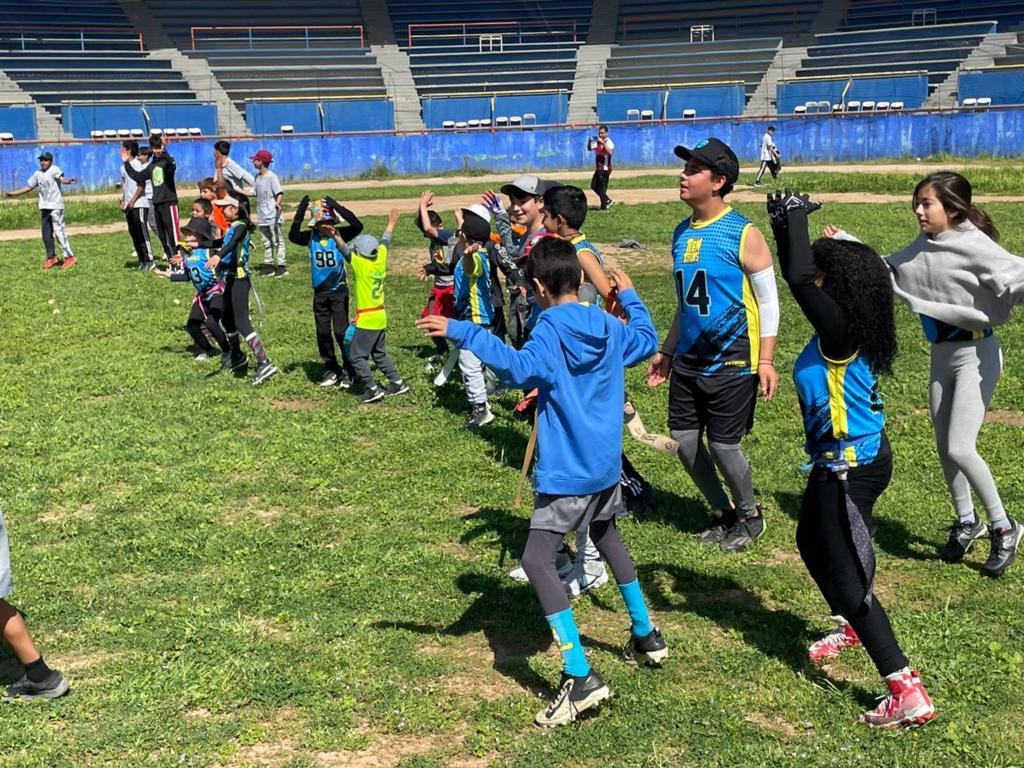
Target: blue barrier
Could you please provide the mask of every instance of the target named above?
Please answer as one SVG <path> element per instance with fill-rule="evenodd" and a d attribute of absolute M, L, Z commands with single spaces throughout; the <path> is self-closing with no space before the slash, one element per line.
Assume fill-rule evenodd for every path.
<path fill-rule="evenodd" d="M 292 125 L 295 133 L 322 133 L 319 105 L 318 101 L 246 101 L 246 123 L 253 134 L 273 134 L 281 132 L 281 126 Z"/>
<path fill-rule="evenodd" d="M 521 116 L 532 112 L 536 117 L 535 124 L 544 125 L 554 125 L 563 124 L 568 121 L 568 95 L 564 93 L 555 94 L 513 95 L 493 97 L 493 117 L 502 116 Z"/>
<path fill-rule="evenodd" d="M 474 119 L 491 119 L 491 97 L 481 96 L 474 97 L 424 98 L 422 102 L 422 111 L 424 123 L 428 129 L 441 129 L 445 121 L 459 122 Z"/>
<path fill-rule="evenodd" d="M 287 182 L 355 177 L 378 166 L 398 175 L 429 175 L 477 167 L 512 175 L 526 171 L 547 172 L 568 167 L 592 168 L 592 154 L 586 151 L 586 137 L 594 132 L 588 127 L 486 132 L 290 137 L 236 140 L 231 153 L 242 159 L 264 146 L 275 154 L 275 171 Z M 961 157 L 988 155 L 1011 157 L 1024 155 L 1024 108 L 947 113 L 897 113 L 814 118 L 783 117 L 770 122 L 778 128 L 774 138 L 788 162 L 857 162 L 896 157 L 925 157 L 943 153 Z M 616 144 L 616 160 L 619 167 L 665 167 L 679 164 L 672 151 L 676 144 L 690 145 L 712 134 L 731 145 L 743 161 L 756 163 L 766 121 L 726 119 L 710 121 L 613 125 L 611 132 Z M 80 179 L 79 187 L 86 192 L 110 187 L 118 180 L 120 165 L 116 143 L 90 142 L 48 147 L 61 167 Z M 0 184 L 19 186 L 38 166 L 36 157 L 44 145 L 33 143 L 0 145 Z M 176 141 L 171 148 L 179 166 L 177 177 L 184 186 L 212 173 L 210 141 Z"/>
<path fill-rule="evenodd" d="M 665 91 L 660 89 L 639 89 L 637 90 L 621 90 L 601 92 L 597 93 L 597 113 L 601 121 L 624 121 L 628 119 L 627 110 L 631 109 L 652 111 L 655 119 L 662 119 Z"/>
<path fill-rule="evenodd" d="M 153 104 L 145 103 L 143 108 L 148 116 L 148 128 L 199 128 L 203 134 L 208 136 L 217 134 L 217 107 L 212 104 Z"/>
<path fill-rule="evenodd" d="M 694 109 L 698 117 L 725 117 L 742 115 L 746 99 L 746 91 L 742 83 L 725 86 L 691 86 L 670 89 L 665 104 L 665 119 L 678 119 L 683 117 L 683 110 Z"/>
<path fill-rule="evenodd" d="M 186 103 L 168 103 L 121 105 L 83 104 L 66 105 L 61 108 L 63 128 L 77 138 L 88 138 L 94 130 L 138 129 L 148 133 L 151 128 L 189 128 L 198 127 L 206 135 L 215 135 L 217 131 L 217 109 L 215 105 L 190 102 Z"/>
<path fill-rule="evenodd" d="M 389 100 L 360 99 L 358 100 L 322 101 L 323 132 L 381 131 L 394 130 L 394 104 Z"/>
<path fill-rule="evenodd" d="M 958 96 L 961 102 L 966 98 L 991 97 L 993 105 L 1015 105 L 1024 104 L 1024 67 L 1014 69 L 985 71 L 966 71 L 959 74 L 958 87 Z"/>
<path fill-rule="evenodd" d="M 37 131 L 35 109 L 34 105 L 6 105 L 0 107 L 0 133 L 12 133 L 15 140 L 32 140 L 37 138 Z"/>
<path fill-rule="evenodd" d="M 829 78 L 825 79 L 792 80 L 779 83 L 777 90 L 777 107 L 779 115 L 792 114 L 797 106 L 801 106 L 808 102 L 828 101 L 832 104 L 842 103 L 844 90 L 850 84 L 845 96 L 845 101 L 856 100 L 862 102 L 866 99 L 874 101 L 902 101 L 906 109 L 919 109 L 928 97 L 928 77 L 926 73 L 903 75 Z"/>

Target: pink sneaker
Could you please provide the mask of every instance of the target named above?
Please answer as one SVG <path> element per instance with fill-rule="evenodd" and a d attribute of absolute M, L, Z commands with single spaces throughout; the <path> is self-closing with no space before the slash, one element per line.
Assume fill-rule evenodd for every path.
<path fill-rule="evenodd" d="M 60 262 L 56 257 L 52 257 L 45 260 L 42 266 L 43 270 L 48 270 L 59 264 Z"/>
<path fill-rule="evenodd" d="M 836 622 L 837 627 L 834 631 L 812 644 L 808 650 L 808 655 L 811 661 L 817 662 L 838 657 L 843 650 L 861 645 L 860 639 L 852 627 L 844 621 L 839 621 L 832 617 Z"/>
<path fill-rule="evenodd" d="M 889 695 L 882 698 L 878 706 L 860 716 L 859 721 L 872 727 L 889 728 L 897 728 L 907 726 L 923 725 L 935 717 L 936 711 L 931 700 L 920 679 L 919 674 L 915 669 L 896 679 L 886 679 Z"/>

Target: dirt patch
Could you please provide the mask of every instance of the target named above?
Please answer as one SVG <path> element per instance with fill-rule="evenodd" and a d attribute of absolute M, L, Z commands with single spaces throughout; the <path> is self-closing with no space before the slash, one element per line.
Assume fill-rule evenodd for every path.
<path fill-rule="evenodd" d="M 309 411 L 318 409 L 322 407 L 324 403 L 309 399 L 300 399 L 298 400 L 273 400 L 269 401 L 269 406 L 273 409 L 287 411 Z"/>
<path fill-rule="evenodd" d="M 265 504 L 259 496 L 251 496 L 243 501 L 235 501 L 229 504 L 224 516 L 224 521 L 229 524 L 236 524 L 241 522 L 254 520 L 268 524 L 277 520 L 285 514 L 286 510 L 283 506 Z"/>
<path fill-rule="evenodd" d="M 775 565 L 788 565 L 793 564 L 803 566 L 802 560 L 798 552 L 793 549 L 783 547 L 777 548 L 771 552 L 768 562 Z"/>
<path fill-rule="evenodd" d="M 795 738 L 806 735 L 813 731 L 813 727 L 798 727 L 787 721 L 758 712 L 750 712 L 743 717 L 745 721 L 777 735 L 787 738 Z"/>
<path fill-rule="evenodd" d="M 60 505 L 39 515 L 37 519 L 39 523 L 56 523 L 60 524 L 72 521 L 90 521 L 96 519 L 95 505 L 91 503 L 86 503 L 78 505 Z"/>
<path fill-rule="evenodd" d="M 489 701 L 500 699 L 523 692 L 522 688 L 513 681 L 495 669 L 515 658 L 521 657 L 523 653 L 515 653 L 514 649 L 502 647 L 492 648 L 483 635 L 475 634 L 459 638 L 458 642 L 448 645 L 429 643 L 419 647 L 417 652 L 451 661 L 458 671 L 452 673 L 445 673 L 438 681 L 445 692 L 461 697 L 473 696 Z"/>
<path fill-rule="evenodd" d="M 454 510 L 457 517 L 468 518 L 479 512 L 479 508 L 477 507 L 467 505 L 458 507 Z"/>
<path fill-rule="evenodd" d="M 470 562 L 475 560 L 475 557 L 471 550 L 456 542 L 447 541 L 439 543 L 436 548 L 443 554 L 451 558 L 460 562 Z"/>
<path fill-rule="evenodd" d="M 1024 413 L 1008 410 L 997 410 L 986 413 L 985 421 L 989 423 L 995 423 L 1018 427 L 1024 427 Z"/>
<path fill-rule="evenodd" d="M 245 624 L 256 629 L 260 633 L 265 636 L 277 639 L 286 639 L 290 638 L 291 634 L 286 627 L 274 620 L 263 617 L 246 615 L 241 618 Z M 286 715 L 295 713 L 286 711 L 284 715 L 279 713 L 279 718 L 284 718 Z"/>
<path fill-rule="evenodd" d="M 95 667 L 125 658 L 123 654 L 99 651 L 87 654 L 62 654 L 46 655 L 51 666 L 64 672 L 81 677 L 86 676 L 92 676 L 86 674 Z"/>

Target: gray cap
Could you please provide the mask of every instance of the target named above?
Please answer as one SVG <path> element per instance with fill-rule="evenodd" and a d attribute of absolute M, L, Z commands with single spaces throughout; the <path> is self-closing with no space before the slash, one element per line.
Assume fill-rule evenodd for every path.
<path fill-rule="evenodd" d="M 548 190 L 562 186 L 558 181 L 544 180 L 533 174 L 526 174 L 518 177 L 512 183 L 503 185 L 500 189 L 501 193 L 509 196 L 519 193 L 528 195 L 541 196 Z"/>
<path fill-rule="evenodd" d="M 351 241 L 350 245 L 352 249 L 359 254 L 366 257 L 371 257 L 376 255 L 379 245 L 377 238 L 371 235 L 363 233 L 359 235 Z"/>

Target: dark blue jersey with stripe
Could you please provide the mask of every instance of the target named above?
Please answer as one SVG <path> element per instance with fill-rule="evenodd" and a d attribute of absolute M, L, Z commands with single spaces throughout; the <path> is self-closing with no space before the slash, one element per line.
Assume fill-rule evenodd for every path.
<path fill-rule="evenodd" d="M 220 283 L 220 279 L 214 270 L 206 267 L 206 263 L 211 255 L 209 249 L 203 248 L 197 248 L 189 252 L 184 252 L 184 267 L 198 293 L 205 293 Z"/>
<path fill-rule="evenodd" d="M 232 275 L 238 278 L 246 278 L 250 276 L 249 263 L 251 244 L 251 235 L 243 222 L 237 221 L 232 223 L 224 237 L 224 244 L 220 250 L 221 259 L 217 268 L 219 274 L 226 275 Z"/>
<path fill-rule="evenodd" d="M 341 249 L 333 237 L 319 238 L 314 234 L 309 243 L 308 247 L 311 264 L 311 278 L 314 292 L 334 291 L 346 283 L 345 262 Z"/>

